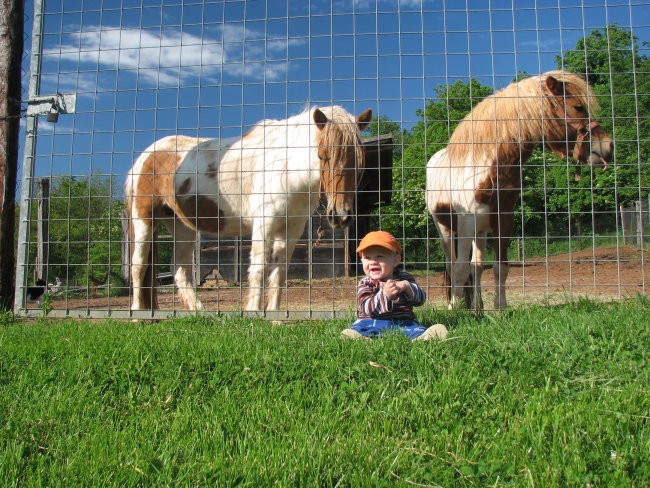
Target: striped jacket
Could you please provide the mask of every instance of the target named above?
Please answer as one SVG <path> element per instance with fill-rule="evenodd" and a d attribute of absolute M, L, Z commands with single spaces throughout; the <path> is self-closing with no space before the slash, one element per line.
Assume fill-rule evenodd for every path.
<path fill-rule="evenodd" d="M 395 270 L 391 279 L 408 281 L 413 292 L 413 299 L 401 295 L 395 302 L 388 299 L 383 290 L 383 282 L 366 277 L 360 280 L 357 287 L 357 315 L 358 319 L 367 318 L 396 320 L 407 319 L 415 319 L 415 315 L 412 307 L 424 305 L 426 299 L 426 295 L 424 291 L 415 281 L 414 277 L 408 273 L 402 270 Z"/>

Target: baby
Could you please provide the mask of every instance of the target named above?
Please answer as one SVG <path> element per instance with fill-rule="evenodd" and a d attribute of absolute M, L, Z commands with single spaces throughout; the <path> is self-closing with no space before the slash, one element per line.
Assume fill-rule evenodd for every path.
<path fill-rule="evenodd" d="M 448 333 L 445 325 L 437 324 L 428 329 L 417 322 L 412 308 L 425 304 L 426 293 L 415 281 L 414 277 L 397 267 L 401 261 L 402 249 L 395 237 L 384 231 L 375 231 L 367 234 L 361 241 L 357 249 L 361 259 L 365 276 L 357 285 L 357 319 L 351 327 L 342 331 L 342 337 L 354 339 L 375 337 L 389 331 L 397 330 L 411 340 L 428 340 L 433 338 L 444 339 Z"/>

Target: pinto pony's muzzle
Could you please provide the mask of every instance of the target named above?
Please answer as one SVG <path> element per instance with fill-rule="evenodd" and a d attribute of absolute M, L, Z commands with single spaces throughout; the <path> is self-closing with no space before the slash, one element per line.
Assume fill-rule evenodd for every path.
<path fill-rule="evenodd" d="M 613 153 L 613 146 L 612 141 L 606 132 L 597 121 L 593 121 L 588 125 L 583 125 L 578 130 L 576 138 L 576 143 L 573 150 L 573 159 L 579 162 L 588 162 L 590 166 L 597 166 L 602 165 L 604 171 L 607 169 Z"/>

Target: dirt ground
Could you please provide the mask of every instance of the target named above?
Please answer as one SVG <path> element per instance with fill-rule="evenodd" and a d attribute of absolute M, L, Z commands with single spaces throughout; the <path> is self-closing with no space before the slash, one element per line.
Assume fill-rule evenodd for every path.
<path fill-rule="evenodd" d="M 650 295 L 650 252 L 641 253 L 638 249 L 627 247 L 603 247 L 564 254 L 526 260 L 522 262 L 511 262 L 510 272 L 507 282 L 508 301 L 510 305 L 541 303 L 557 304 L 581 297 L 605 300 L 615 300 L 641 294 Z M 290 311 L 345 312 L 354 310 L 356 277 L 342 277 L 333 279 L 303 280 L 290 280 L 282 295 L 281 309 Z M 240 311 L 246 295 L 245 284 L 237 285 L 215 281 L 207 283 L 199 289 L 199 296 L 207 310 L 217 312 Z M 90 297 L 84 298 L 52 299 L 51 306 L 53 310 L 129 310 L 129 297 Z M 436 307 L 444 307 L 446 303 L 442 272 L 414 272 L 418 282 L 426 290 L 428 302 Z M 486 311 L 492 308 L 494 293 L 494 281 L 491 267 L 488 263 L 482 277 L 483 295 Z M 169 287 L 158 295 L 161 310 L 184 310 L 175 293 Z"/>

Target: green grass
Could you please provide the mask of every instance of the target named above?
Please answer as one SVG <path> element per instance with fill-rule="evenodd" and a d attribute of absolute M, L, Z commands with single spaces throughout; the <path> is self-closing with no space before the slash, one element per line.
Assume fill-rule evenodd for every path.
<path fill-rule="evenodd" d="M 330 321 L 276 326 L 259 320 L 211 318 L 180 319 L 154 323 L 64 321 L 15 323 L 4 314 L 0 327 L 0 485 L 5 486 L 479 486 L 650 486 L 650 408 L 648 354 L 650 347 L 650 305 L 645 297 L 616 304 L 596 304 L 587 300 L 555 308 L 536 307 L 477 318 L 467 314 L 424 310 L 426 320 L 446 322 L 451 330 L 449 341 L 412 344 L 397 335 L 371 341 L 344 341 L 338 335 L 346 322 Z"/>

